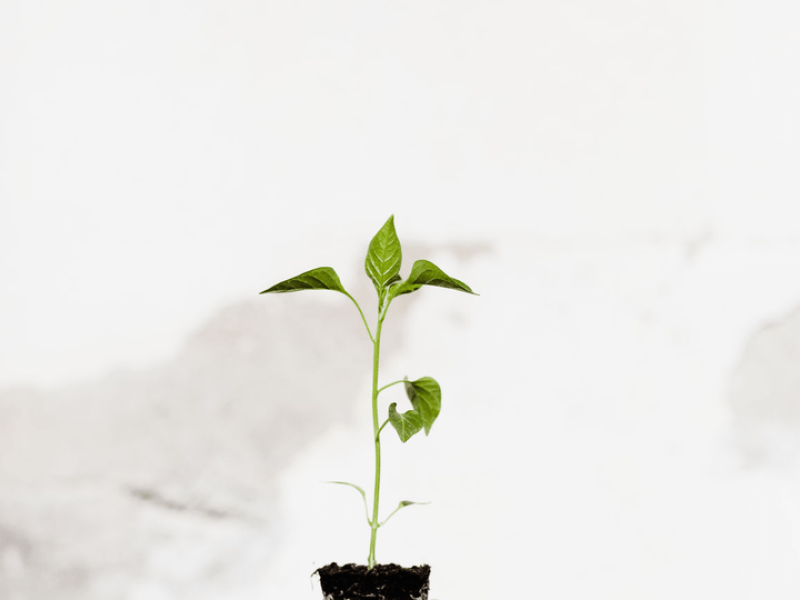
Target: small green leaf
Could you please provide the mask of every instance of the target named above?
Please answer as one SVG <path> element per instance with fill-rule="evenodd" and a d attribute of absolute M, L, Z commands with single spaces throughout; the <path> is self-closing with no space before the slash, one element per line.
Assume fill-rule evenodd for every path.
<path fill-rule="evenodd" d="M 405 442 L 424 428 L 426 435 L 428 435 L 433 424 L 441 410 L 441 389 L 437 381 L 430 377 L 424 377 L 414 381 L 404 380 L 404 386 L 408 397 L 412 405 L 412 410 L 399 414 L 396 409 L 396 403 L 392 403 L 389 408 L 389 421 L 397 432 L 402 442 Z"/>
<path fill-rule="evenodd" d="M 359 486 L 355 484 L 347 482 L 339 481 L 327 481 L 327 483 L 350 486 L 360 492 L 360 493 L 366 502 L 366 494 L 364 490 Z"/>
<path fill-rule="evenodd" d="M 382 299 L 386 288 L 393 283 L 399 280 L 399 275 L 402 259 L 402 252 L 400 242 L 397 236 L 392 215 L 370 242 L 365 262 L 365 269 L 368 276 L 372 280 L 380 298 Z"/>
<path fill-rule="evenodd" d="M 398 413 L 396 409 L 397 403 L 391 403 L 389 407 L 389 420 L 391 424 L 397 432 L 400 440 L 404 443 L 423 428 L 423 423 L 420 415 L 417 410 L 413 409 L 404 413 Z"/>
<path fill-rule="evenodd" d="M 347 295 L 347 293 L 343 287 L 338 276 L 333 268 L 329 267 L 322 267 L 313 269 L 274 285 L 259 294 L 272 293 L 284 293 L 305 290 L 328 290 L 337 291 Z"/>
<path fill-rule="evenodd" d="M 398 282 L 402 281 L 402 279 L 399 275 L 395 275 L 392 279 L 388 281 L 385 288 L 379 291 L 379 301 L 378 310 L 379 314 L 382 314 L 385 302 L 389 299 L 393 298 L 395 296 L 390 296 L 390 288 L 394 285 L 398 285 Z"/>
<path fill-rule="evenodd" d="M 415 291 L 423 285 L 428 285 L 446 288 L 464 292 L 476 295 L 466 283 L 451 277 L 446 274 L 432 262 L 425 260 L 416 260 L 413 266 L 411 273 L 407 279 L 400 284 L 391 289 L 391 296 L 394 297 Z"/>
<path fill-rule="evenodd" d="M 345 485 L 353 488 L 357 490 L 361 494 L 364 504 L 367 521 L 368 523 L 370 522 L 369 513 L 367 505 L 366 493 L 361 487 L 355 484 L 347 482 L 339 481 L 327 481 L 326 483 Z"/>
<path fill-rule="evenodd" d="M 405 381 L 404 386 L 408 397 L 414 409 L 418 414 L 424 427 L 426 435 L 428 435 L 433 424 L 441 410 L 441 389 L 437 381 L 430 377 L 424 377 L 414 381 Z"/>
<path fill-rule="evenodd" d="M 397 508 L 385 519 L 378 526 L 383 526 L 391 517 L 401 509 L 411 505 L 415 505 L 416 504 L 421 505 L 430 504 L 430 502 L 423 502 L 405 501 L 405 500 L 400 502 Z"/>

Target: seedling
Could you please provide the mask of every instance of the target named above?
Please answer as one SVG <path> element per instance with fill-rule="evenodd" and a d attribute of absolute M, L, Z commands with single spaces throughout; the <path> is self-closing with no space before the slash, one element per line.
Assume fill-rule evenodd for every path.
<path fill-rule="evenodd" d="M 376 565 L 375 555 L 377 532 L 399 509 L 419 502 L 401 501 L 396 509 L 383 521 L 379 520 L 381 465 L 380 433 L 390 423 L 403 443 L 422 430 L 428 435 L 441 410 L 441 388 L 433 377 L 424 377 L 411 381 L 406 378 L 378 387 L 380 346 L 382 326 L 392 301 L 399 296 L 415 292 L 425 285 L 441 287 L 477 295 L 464 283 L 447 275 L 429 260 L 416 260 L 409 276 L 404 281 L 400 276 L 402 254 L 400 241 L 397 236 L 392 215 L 370 242 L 365 262 L 365 269 L 378 294 L 378 315 L 374 336 L 357 301 L 346 291 L 332 267 L 316 268 L 276 284 L 260 293 L 285 293 L 306 290 L 330 290 L 342 293 L 354 303 L 360 314 L 373 345 L 372 388 L 372 412 L 375 467 L 372 512 L 370 517 L 365 490 L 353 483 L 336 481 L 330 482 L 349 486 L 357 490 L 363 498 L 368 525 L 371 531 L 367 568 L 371 569 Z M 388 417 L 380 424 L 378 408 L 378 395 L 385 390 L 402 382 L 413 409 L 398 413 L 396 401 L 388 406 Z"/>

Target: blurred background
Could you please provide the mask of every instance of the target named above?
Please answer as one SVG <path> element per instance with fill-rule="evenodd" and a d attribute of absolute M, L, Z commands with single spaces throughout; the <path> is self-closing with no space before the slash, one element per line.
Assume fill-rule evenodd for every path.
<path fill-rule="evenodd" d="M 258 297 L 261 289 L 316 266 L 333 266 L 374 324 L 376 296 L 362 268 L 368 242 L 392 213 L 404 251 L 403 277 L 423 257 L 472 287 L 480 297 L 430 287 L 395 300 L 383 331 L 381 382 L 432 375 L 443 387 L 443 412 L 428 438 L 417 436 L 404 445 L 384 431 L 384 514 L 403 499 L 432 502 L 400 511 L 378 536 L 378 561 L 433 565 L 431 599 L 533 598 L 794 600 L 800 596 L 800 98 L 800 4 L 786 1 L 565 2 L 173 0 L 131 3 L 0 0 L 0 598 L 7 600 L 233 600 L 322 598 L 311 572 L 327 562 L 366 562 L 369 534 L 358 493 L 325 480 L 371 485 L 370 343 L 355 307 L 341 294 L 318 292 Z M 404 398 L 394 387 L 381 395 L 381 410 Z"/>

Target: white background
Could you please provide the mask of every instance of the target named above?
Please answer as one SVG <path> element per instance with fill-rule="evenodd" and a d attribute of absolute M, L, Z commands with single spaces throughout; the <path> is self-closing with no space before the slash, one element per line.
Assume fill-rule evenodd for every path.
<path fill-rule="evenodd" d="M 443 245 L 431 259 L 482 294 L 477 299 L 435 290 L 417 298 L 406 326 L 423 333 L 396 358 L 399 372 L 429 356 L 461 391 L 470 410 L 417 444 L 447 457 L 448 477 L 415 476 L 412 466 L 431 459 L 420 449 L 397 453 L 398 479 L 438 501 L 398 517 L 418 524 L 431 551 L 418 560 L 414 543 L 397 543 L 402 561 L 428 560 L 435 568 L 433 598 L 530 597 L 795 599 L 800 591 L 800 491 L 793 453 L 775 463 L 775 443 L 768 441 L 756 466 L 745 468 L 735 432 L 757 410 L 738 414 L 730 390 L 754 337 L 767 323 L 779 323 L 800 305 L 800 40 L 800 8 L 793 2 L 459 2 L 180 1 L 123 3 L 0 0 L 0 379 L 7 414 L 27 411 L 23 395 L 33 388 L 47 394 L 126 370 L 155 369 L 178 354 L 187 337 L 218 311 L 289 275 L 323 264 L 335 266 L 347 288 L 364 275 L 358 266 L 369 239 L 392 213 L 402 242 Z M 251 584 L 203 592 L 210 598 L 302 597 L 311 563 L 322 565 L 341 519 L 316 508 L 306 482 L 334 478 L 340 463 L 367 477 L 370 455 L 347 430 L 332 428 L 288 464 L 279 481 L 288 536 Z M 167 566 L 137 584 L 97 583 L 90 551 L 84 592 L 129 599 L 201 597 Z M 11 550 L 0 579 L 23 600 L 39 600 L 23 583 L 37 571 Z M 25 464 L 23 447 L 8 443 L 0 465 L 9 486 L 20 484 L 9 464 Z M 746 379 L 790 362 L 779 349 L 741 375 Z M 446 250 L 459 244 L 484 245 L 492 251 L 465 260 Z M 800 404 L 800 389 L 781 389 L 791 408 Z M 780 412 L 765 420 L 782 428 Z"/>

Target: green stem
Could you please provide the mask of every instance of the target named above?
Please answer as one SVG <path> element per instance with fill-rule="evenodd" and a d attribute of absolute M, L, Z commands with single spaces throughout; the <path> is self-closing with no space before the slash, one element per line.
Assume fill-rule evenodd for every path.
<path fill-rule="evenodd" d="M 380 438 L 379 437 L 380 433 L 385 426 L 389 423 L 389 420 L 388 417 L 380 427 L 379 429 L 376 437 Z"/>
<path fill-rule="evenodd" d="M 375 344 L 375 340 L 373 337 L 365 317 L 362 310 L 356 300 L 348 293 L 344 292 L 346 296 L 350 298 L 357 308 L 361 316 L 363 322 L 366 328 L 371 341 Z"/>
<path fill-rule="evenodd" d="M 393 382 L 384 386 L 379 389 L 378 390 L 378 394 L 379 393 L 388 388 L 395 385 L 406 382 L 404 381 L 406 380 L 400 380 Z"/>
<path fill-rule="evenodd" d="M 381 524 L 379 520 L 379 508 L 381 461 L 380 440 L 379 433 L 389 420 L 379 427 L 378 406 L 378 395 L 380 391 L 403 381 L 397 381 L 378 389 L 380 346 L 380 340 L 382 325 L 391 303 L 391 297 L 389 297 L 379 314 L 374 338 L 370 336 L 374 346 L 373 360 L 372 405 L 373 427 L 373 439 L 375 450 L 375 474 L 372 517 L 370 523 L 371 534 L 370 539 L 370 547 L 368 559 L 368 569 L 371 570 L 376 564 L 375 554 L 377 531 Z"/>
<path fill-rule="evenodd" d="M 378 381 L 380 346 L 380 338 L 383 320 L 379 318 L 374 340 L 373 365 L 372 404 L 373 428 L 373 437 L 375 449 L 375 475 L 372 518 L 370 522 L 371 535 L 368 562 L 368 569 L 372 569 L 376 565 L 375 552 L 377 532 L 380 525 L 378 520 L 379 508 L 380 479 L 381 463 L 380 440 L 379 435 L 380 429 L 378 413 Z"/>

